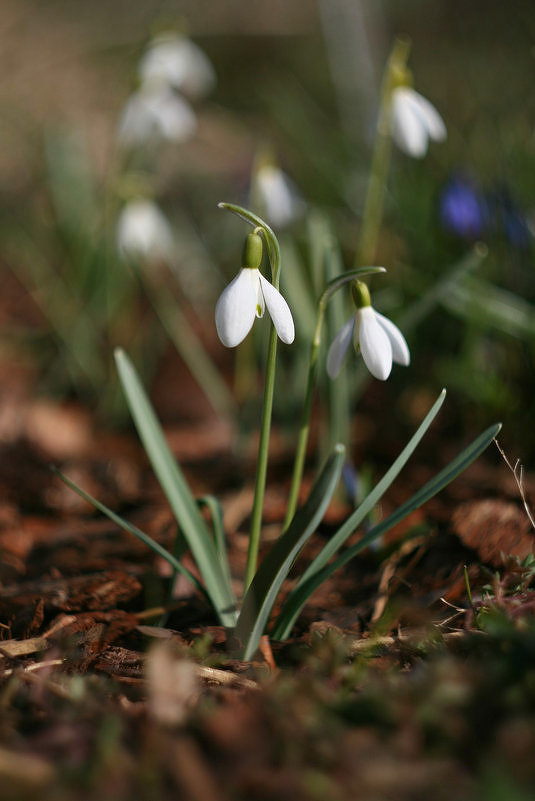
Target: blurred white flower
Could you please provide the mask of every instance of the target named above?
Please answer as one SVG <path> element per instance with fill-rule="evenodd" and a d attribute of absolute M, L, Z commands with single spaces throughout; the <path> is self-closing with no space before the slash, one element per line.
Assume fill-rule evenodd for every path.
<path fill-rule="evenodd" d="M 295 186 L 284 172 L 277 165 L 266 163 L 258 167 L 253 178 L 253 192 L 267 219 L 273 224 L 281 227 L 293 221 L 303 213 L 304 203 Z"/>
<path fill-rule="evenodd" d="M 235 347 L 244 339 L 251 329 L 256 317 L 263 317 L 266 305 L 279 337 L 287 345 L 294 341 L 295 332 L 292 314 L 285 300 L 275 287 L 267 281 L 257 268 L 243 267 L 222 293 L 217 302 L 215 312 L 216 327 L 220 339 L 226 347 Z"/>
<path fill-rule="evenodd" d="M 170 32 L 155 38 L 149 45 L 139 64 L 139 75 L 143 84 L 155 83 L 166 84 L 187 94 L 192 97 L 201 97 L 207 94 L 214 86 L 216 82 L 215 72 L 210 61 L 201 49 L 186 37 Z"/>
<path fill-rule="evenodd" d="M 327 358 L 327 370 L 329 377 L 334 379 L 339 373 L 350 343 L 353 339 L 355 350 L 360 350 L 365 364 L 372 375 L 379 380 L 386 380 L 390 374 L 393 361 L 407 367 L 410 362 L 410 353 L 406 342 L 399 328 L 388 319 L 374 310 L 369 303 L 358 308 L 355 314 L 343 325 L 330 346 Z M 369 301 L 369 293 L 366 287 L 360 283 L 363 288 L 364 298 Z"/>
<path fill-rule="evenodd" d="M 392 135 L 395 142 L 402 151 L 415 158 L 422 158 L 427 152 L 429 139 L 439 142 L 445 140 L 447 136 L 446 126 L 441 116 L 432 104 L 420 94 L 408 86 L 398 86 L 392 92 Z"/>
<path fill-rule="evenodd" d="M 118 137 L 121 143 L 128 146 L 145 143 L 154 140 L 162 139 L 179 143 L 187 140 L 192 137 L 197 128 L 197 121 L 195 113 L 187 101 L 169 87 L 158 85 L 143 86 L 131 95 L 126 104 L 119 124 Z"/>
<path fill-rule="evenodd" d="M 172 257 L 174 249 L 174 241 L 171 227 L 167 219 L 155 203 L 148 199 L 139 198 L 126 202 L 120 214 L 117 225 L 116 234 L 117 247 L 120 255 L 123 259 L 164 260 L 169 261 Z"/>

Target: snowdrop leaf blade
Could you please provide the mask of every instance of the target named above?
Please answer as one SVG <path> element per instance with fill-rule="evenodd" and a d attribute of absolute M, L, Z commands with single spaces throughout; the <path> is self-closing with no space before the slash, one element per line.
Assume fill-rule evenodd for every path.
<path fill-rule="evenodd" d="M 312 488 L 305 504 L 299 509 L 288 528 L 274 544 L 262 562 L 245 596 L 235 631 L 235 637 L 243 643 L 243 659 L 247 660 L 253 657 L 268 620 L 276 597 L 295 559 L 309 538 L 315 531 L 327 508 L 340 476 L 345 453 L 344 445 L 337 444 Z"/>
<path fill-rule="evenodd" d="M 327 372 L 330 378 L 334 379 L 339 373 L 346 355 L 349 345 L 352 339 L 355 325 L 355 316 L 352 316 L 339 331 L 329 348 L 326 365 Z"/>
<path fill-rule="evenodd" d="M 72 481 L 57 468 L 53 468 L 54 473 L 70 488 L 74 491 L 81 497 L 106 516 L 119 527 L 135 536 L 171 565 L 173 569 L 185 576 L 192 585 L 207 598 L 209 597 L 205 589 L 195 576 L 169 551 L 159 543 L 140 529 L 134 525 L 125 520 Z"/>
<path fill-rule="evenodd" d="M 247 336 L 254 322 L 256 313 L 257 296 L 251 274 L 258 272 L 243 267 L 238 274 L 224 290 L 218 300 L 215 310 L 215 319 L 217 331 L 221 342 L 227 347 L 236 347 Z"/>
<path fill-rule="evenodd" d="M 295 328 L 291 312 L 286 302 L 278 290 L 276 289 L 259 273 L 260 284 L 265 303 L 279 337 L 285 344 L 290 344 L 294 341 L 295 333 Z"/>
<path fill-rule="evenodd" d="M 324 567 L 374 508 L 399 474 L 413 453 L 442 407 L 447 391 L 443 389 L 435 402 L 407 444 L 384 475 L 362 502 L 331 537 L 303 573 L 294 589 L 288 597 L 287 601 L 291 603 L 291 599 L 296 590 L 312 575 Z M 276 639 L 289 623 L 284 607 L 273 633 Z M 291 629 L 295 616 L 290 624 Z"/>
<path fill-rule="evenodd" d="M 148 397 L 133 365 L 123 350 L 117 349 L 114 354 L 122 388 L 135 425 L 152 467 L 187 542 L 205 584 L 206 590 L 222 625 L 234 626 L 237 618 L 235 597 L 220 563 L 215 545 L 185 478 L 168 445 L 163 431 Z"/>
<path fill-rule="evenodd" d="M 377 321 L 384 330 L 389 338 L 392 351 L 392 358 L 395 363 L 405 366 L 410 365 L 410 352 L 406 340 L 398 327 L 390 320 L 382 314 L 375 312 Z"/>
<path fill-rule="evenodd" d="M 370 305 L 357 310 L 357 327 L 355 332 L 363 359 L 370 373 L 379 380 L 386 380 L 391 372 L 392 364 L 392 349 L 388 335 L 378 323 L 375 312 Z"/>
<path fill-rule="evenodd" d="M 484 451 L 501 430 L 501 424 L 495 424 L 486 430 L 430 481 L 389 516 L 374 527 L 353 546 L 345 550 L 336 559 L 310 575 L 305 581 L 301 581 L 288 598 L 273 633 L 274 638 L 283 639 L 289 636 L 293 623 L 308 599 L 317 588 L 335 572 L 368 547 L 379 537 L 444 488 L 462 472 Z"/>

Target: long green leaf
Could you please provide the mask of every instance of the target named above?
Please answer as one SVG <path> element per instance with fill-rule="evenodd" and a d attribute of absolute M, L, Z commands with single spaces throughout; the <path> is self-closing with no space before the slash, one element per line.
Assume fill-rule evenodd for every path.
<path fill-rule="evenodd" d="M 120 379 L 136 428 L 155 473 L 166 496 L 177 521 L 181 528 L 206 586 L 206 591 L 223 626 L 231 627 L 235 624 L 237 615 L 237 605 L 230 585 L 219 561 L 216 547 L 208 529 L 201 515 L 184 476 L 168 446 L 163 432 L 148 398 L 133 366 L 126 354 L 120 348 L 115 351 L 115 357 Z"/>
<path fill-rule="evenodd" d="M 84 499 L 101 512 L 122 529 L 134 535 L 165 560 L 177 571 L 186 577 L 192 584 L 197 589 L 206 597 L 208 597 L 205 589 L 194 575 L 186 568 L 182 564 L 174 555 L 155 540 L 140 529 L 122 518 L 71 480 L 58 469 L 53 466 L 52 470 L 64 483 Z"/>
<path fill-rule="evenodd" d="M 338 482 L 342 467 L 345 451 L 344 445 L 337 444 L 314 485 L 305 504 L 296 514 L 290 526 L 276 542 L 262 562 L 245 596 L 235 632 L 235 637 L 242 643 L 244 660 L 252 658 L 264 631 L 276 597 L 294 561 L 308 539 L 315 530 L 326 510 Z"/>
<path fill-rule="evenodd" d="M 218 499 L 210 493 L 197 499 L 197 504 L 201 507 L 205 507 L 209 510 L 212 522 L 214 538 L 214 542 L 219 561 L 230 585 L 232 581 L 230 566 L 228 556 L 227 544 L 225 535 L 222 508 Z"/>
<path fill-rule="evenodd" d="M 501 430 L 501 424 L 496 424 L 485 431 L 465 449 L 446 467 L 387 518 L 373 528 L 353 546 L 345 551 L 335 560 L 310 576 L 286 601 L 277 622 L 276 633 L 278 639 L 286 639 L 290 634 L 297 617 L 310 596 L 323 582 L 372 543 L 379 537 L 436 494 L 454 479 L 480 455 Z"/>
<path fill-rule="evenodd" d="M 288 598 L 286 603 L 291 602 L 291 596 L 299 591 L 301 586 L 314 574 L 320 571 L 371 511 L 400 472 L 414 451 L 438 413 L 445 399 L 446 391 L 443 390 L 413 436 L 383 477 L 365 499 L 338 530 L 311 563 L 304 573 Z M 278 620 L 273 632 L 273 636 L 276 640 L 282 636 L 281 630 L 286 625 Z"/>

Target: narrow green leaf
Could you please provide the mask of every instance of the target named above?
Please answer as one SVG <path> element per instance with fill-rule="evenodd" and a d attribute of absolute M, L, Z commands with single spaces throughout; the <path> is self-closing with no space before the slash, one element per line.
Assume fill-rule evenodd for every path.
<path fill-rule="evenodd" d="M 413 436 L 383 477 L 365 499 L 331 538 L 321 551 L 312 561 L 287 599 L 286 603 L 291 603 L 292 596 L 299 592 L 301 586 L 313 575 L 321 570 L 372 510 L 395 479 L 414 451 L 438 413 L 445 399 L 446 391 L 443 390 Z M 282 631 L 286 626 L 280 617 L 275 626 L 272 636 L 276 639 L 282 638 Z M 300 609 L 294 614 L 294 619 L 300 613 Z M 285 615 L 283 609 L 280 616 Z"/>
<path fill-rule="evenodd" d="M 174 570 L 179 572 L 186 577 L 197 590 L 198 590 L 209 600 L 205 589 L 194 575 L 186 568 L 182 564 L 173 554 L 155 540 L 140 529 L 122 518 L 71 480 L 58 469 L 52 466 L 53 472 L 69 487 L 84 499 L 105 515 L 113 522 L 124 530 L 134 535 L 165 560 L 172 566 Z"/>
<path fill-rule="evenodd" d="M 339 444 L 335 448 L 315 483 L 304 506 L 299 509 L 289 527 L 275 543 L 261 564 L 245 596 L 235 632 L 236 638 L 242 643 L 244 660 L 252 658 L 264 631 L 275 599 L 294 561 L 310 536 L 316 529 L 326 510 L 338 482 L 342 467 L 345 451 L 344 446 Z"/>
<path fill-rule="evenodd" d="M 485 431 L 465 449 L 446 467 L 387 518 L 372 529 L 353 546 L 345 551 L 335 560 L 310 576 L 287 600 L 277 622 L 276 631 L 278 639 L 286 639 L 290 634 L 296 618 L 312 593 L 328 578 L 372 543 L 379 537 L 436 494 L 454 479 L 465 469 L 484 451 L 501 430 L 501 424 L 496 424 Z"/>
<path fill-rule="evenodd" d="M 181 527 L 206 586 L 206 590 L 222 625 L 229 627 L 235 625 L 237 604 L 224 571 L 220 564 L 216 547 L 208 529 L 201 515 L 184 476 L 168 446 L 163 432 L 148 398 L 133 366 L 126 354 L 120 348 L 114 353 L 121 383 L 137 430 L 152 466 L 178 523 Z"/>
<path fill-rule="evenodd" d="M 207 494 L 197 499 L 198 506 L 204 506 L 209 510 L 211 517 L 214 536 L 214 542 L 219 560 L 227 578 L 230 587 L 232 580 L 228 556 L 227 545 L 225 536 L 222 507 L 218 499 L 214 495 Z"/>

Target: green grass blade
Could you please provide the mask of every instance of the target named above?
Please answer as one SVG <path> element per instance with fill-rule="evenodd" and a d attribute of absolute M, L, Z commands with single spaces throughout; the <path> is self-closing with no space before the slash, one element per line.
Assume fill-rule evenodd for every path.
<path fill-rule="evenodd" d="M 446 467 L 387 518 L 372 529 L 361 540 L 341 554 L 337 559 L 313 574 L 297 588 L 287 600 L 277 621 L 276 634 L 278 639 L 286 639 L 290 634 L 298 615 L 312 593 L 328 578 L 372 543 L 379 537 L 436 494 L 452 481 L 480 455 L 501 430 L 501 424 L 496 424 L 485 431 L 465 449 Z"/>
<path fill-rule="evenodd" d="M 133 366 L 126 354 L 120 348 L 114 353 L 121 383 L 135 424 L 139 435 L 155 473 L 166 496 L 177 521 L 181 528 L 206 586 L 207 593 L 222 624 L 230 628 L 236 623 L 237 605 L 225 573 L 220 564 L 216 547 L 209 531 L 201 515 L 184 476 L 168 446 L 163 432 L 148 398 Z"/>
<path fill-rule="evenodd" d="M 338 482 L 342 467 L 345 451 L 344 445 L 337 445 L 315 483 L 304 506 L 299 509 L 289 527 L 273 546 L 262 562 L 245 596 L 235 632 L 236 638 L 242 643 L 244 660 L 252 658 L 265 629 L 275 599 L 296 557 L 308 539 L 316 529 L 326 510 Z"/>
<path fill-rule="evenodd" d="M 195 588 L 200 591 L 202 595 L 208 598 L 205 588 L 200 583 L 196 577 L 186 568 L 182 564 L 174 555 L 155 540 L 140 529 L 122 518 L 71 480 L 58 469 L 53 467 L 53 472 L 69 487 L 85 500 L 101 512 L 122 529 L 134 535 L 172 566 L 175 571 L 179 572 L 188 579 Z"/>
<path fill-rule="evenodd" d="M 413 436 L 383 477 L 365 499 L 331 538 L 311 563 L 288 598 L 287 603 L 291 601 L 292 595 L 299 592 L 301 587 L 313 575 L 321 570 L 372 510 L 395 479 L 414 451 L 438 413 L 445 399 L 446 391 L 443 390 Z M 278 620 L 273 633 L 274 639 L 281 638 L 283 624 Z"/>
<path fill-rule="evenodd" d="M 218 499 L 214 495 L 207 494 L 197 499 L 197 503 L 200 507 L 204 506 L 209 510 L 212 522 L 214 538 L 214 542 L 219 560 L 228 582 L 231 585 L 232 580 L 228 556 L 227 546 L 224 527 L 222 507 Z"/>

